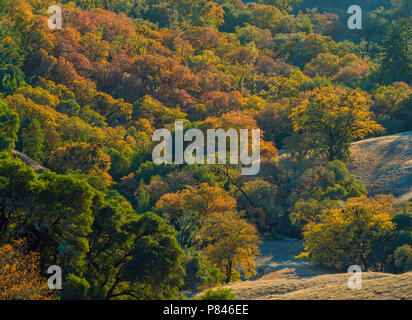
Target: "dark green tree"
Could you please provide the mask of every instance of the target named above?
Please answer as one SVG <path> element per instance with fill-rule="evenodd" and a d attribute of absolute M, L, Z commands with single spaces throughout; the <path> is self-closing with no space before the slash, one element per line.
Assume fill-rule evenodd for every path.
<path fill-rule="evenodd" d="M 17 139 L 17 134 L 19 127 L 19 119 L 18 115 L 14 112 L 10 110 L 4 102 L 0 101 L 0 151 L 9 150 L 9 151 L 14 148 L 15 142 Z"/>
<path fill-rule="evenodd" d="M 22 152 L 34 160 L 38 162 L 42 163 L 44 159 L 44 143 L 45 139 L 44 136 L 43 131 L 39 122 L 37 119 L 31 119 L 27 118 L 22 122 L 21 138 Z"/>
<path fill-rule="evenodd" d="M 87 293 L 90 298 L 105 299 L 165 299 L 176 298 L 178 294 L 178 289 L 183 283 L 184 270 L 180 263 L 184 255 L 175 238 L 175 231 L 157 215 L 152 213 L 146 213 L 138 216 L 132 209 L 125 199 L 118 195 L 112 195 L 104 204 L 96 214 L 92 233 L 90 237 L 90 250 L 88 254 L 88 258 L 90 269 L 86 278 L 90 288 Z M 81 285 L 82 281 L 76 281 L 77 285 L 80 285 L 80 293 L 84 290 L 85 286 Z"/>
<path fill-rule="evenodd" d="M 80 110 L 80 105 L 73 99 L 69 99 L 71 100 L 65 100 L 60 102 L 58 106 L 57 105 L 56 110 L 62 113 L 66 114 L 70 116 L 76 116 L 79 114 Z"/>
<path fill-rule="evenodd" d="M 24 60 L 24 56 L 21 50 L 14 40 L 9 37 L 5 37 L 1 40 L 1 32 L 0 34 L 0 93 L 10 94 L 21 85 L 24 83 L 24 74 L 20 68 L 22 67 Z"/>
<path fill-rule="evenodd" d="M 383 80 L 388 83 L 391 83 L 395 81 L 399 81 L 410 82 L 412 79 L 412 54 L 411 50 L 412 42 L 412 26 L 410 21 L 406 19 L 402 19 L 398 22 L 393 22 L 389 27 L 383 40 L 381 50 L 382 57 L 381 70 L 383 76 Z"/>

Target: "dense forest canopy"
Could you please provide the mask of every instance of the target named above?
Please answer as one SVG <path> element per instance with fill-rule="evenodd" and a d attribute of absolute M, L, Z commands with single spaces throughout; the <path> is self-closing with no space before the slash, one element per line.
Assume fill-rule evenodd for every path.
<path fill-rule="evenodd" d="M 358 1 L 364 7 L 362 30 L 350 30 L 347 25 L 348 12 L 321 7 L 323 1 L 267 0 L 244 2 L 240 0 L 82 0 L 62 1 L 62 29 L 51 30 L 48 26 L 50 0 L 0 0 L 0 252 L 15 253 L 17 267 L 28 261 L 38 273 L 29 272 L 20 280 L 35 288 L 50 265 L 59 265 L 63 271 L 63 289 L 56 299 L 176 299 L 182 291 L 212 287 L 256 275 L 254 256 L 258 255 L 262 238 L 296 237 L 305 239 L 305 251 L 300 256 L 340 270 L 357 263 L 367 270 L 404 272 L 412 268 L 412 203 L 396 204 L 392 196 L 368 197 L 364 187 L 346 168 L 350 143 L 363 138 L 412 130 L 412 25 L 410 0 Z M 194 165 L 167 164 L 157 165 L 152 162 L 153 132 L 161 127 L 172 130 L 177 120 L 183 121 L 185 129 L 260 129 L 261 162 L 259 175 L 243 177 L 240 166 L 227 164 Z M 30 293 L 0 287 L 0 297 L 51 298 L 41 285 Z M 12 154 L 12 149 L 21 152 L 46 168 L 45 172 L 37 172 Z M 0 261 L 0 283 L 9 279 Z"/>

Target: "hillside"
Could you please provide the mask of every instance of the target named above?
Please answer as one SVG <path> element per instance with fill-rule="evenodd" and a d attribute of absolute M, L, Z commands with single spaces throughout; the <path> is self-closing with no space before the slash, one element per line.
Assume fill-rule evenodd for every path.
<path fill-rule="evenodd" d="M 337 273 L 308 262 L 294 259 L 294 256 L 302 250 L 302 241 L 289 239 L 282 241 L 266 241 L 262 246 L 262 255 L 257 258 L 256 262 L 261 273 L 259 279 L 229 284 L 224 287 L 232 289 L 239 299 L 274 300 L 278 299 L 309 300 L 327 299 L 412 299 L 412 272 L 398 275 L 383 273 L 363 272 L 362 277 L 362 290 L 348 290 L 347 282 L 350 275 L 343 273 Z"/>
<path fill-rule="evenodd" d="M 346 1 L 302 0 L 302 10 L 290 10 L 296 0 L 259 1 L 247 4 L 240 0 L 41 0 L 0 0 L 0 299 L 31 299 L 104 300 L 179 300 L 183 291 L 237 281 L 240 275 L 255 275 L 249 281 L 232 285 L 240 297 L 273 298 L 311 290 L 314 298 L 344 287 L 347 276 L 295 258 L 302 250 L 301 234 L 305 242 L 305 254 L 337 270 L 346 271 L 342 266 L 358 264 L 365 270 L 400 272 L 412 271 L 412 204 L 393 208 L 392 197 L 372 197 L 379 193 L 392 193 L 400 199 L 410 199 L 410 133 L 359 142 L 352 147 L 353 157 L 350 170 L 364 182 L 371 195 L 349 171 L 345 162 L 351 143 L 386 131 L 390 133 L 412 131 L 412 71 L 411 67 L 412 29 L 409 1 L 371 0 Z M 403 277 L 398 288 L 388 274 L 365 274 L 365 281 L 385 280 L 394 291 L 390 297 L 405 298 Z M 62 289 L 50 293 L 45 280 L 50 266 L 61 267 Z M 354 4 L 362 6 L 362 31 L 347 24 L 348 6 Z M 261 239 L 277 239 L 281 236 L 288 240 L 261 244 Z M 29 278 L 9 271 L 32 270 Z M 393 7 L 371 11 L 393 1 Z M 378 293 L 365 291 L 372 298 Z M 258 256 L 257 270 L 253 259 Z"/>
<path fill-rule="evenodd" d="M 363 140 L 353 144 L 351 148 L 352 157 L 348 168 L 352 174 L 356 175 L 366 187 L 370 195 L 385 194 L 392 194 L 401 201 L 407 201 L 412 199 L 412 131 L 387 136 Z"/>
<path fill-rule="evenodd" d="M 290 299 L 295 300 L 308 299 L 312 300 L 335 299 L 412 299 L 412 272 L 398 275 L 383 273 L 363 272 L 362 290 L 350 290 L 347 286 L 348 274 L 335 272 L 309 262 L 295 259 L 294 256 L 298 255 L 303 249 L 302 241 L 291 239 L 282 241 L 265 241 L 261 248 L 263 254 L 256 259 L 259 275 L 253 280 L 230 284 L 225 287 L 232 289 L 239 299 L 257 299 L 261 300 Z M 352 144 L 351 149 L 352 156 L 348 168 L 366 187 L 370 195 L 387 194 L 391 193 L 401 201 L 410 201 L 412 197 L 412 131 L 393 135 L 367 139 Z"/>

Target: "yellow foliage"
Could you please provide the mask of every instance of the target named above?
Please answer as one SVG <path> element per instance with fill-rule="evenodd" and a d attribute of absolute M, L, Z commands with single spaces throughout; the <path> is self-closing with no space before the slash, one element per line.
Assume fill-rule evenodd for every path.
<path fill-rule="evenodd" d="M 248 278 L 256 274 L 256 264 L 254 259 L 256 255 L 260 254 L 259 246 L 260 242 L 259 236 L 255 226 L 242 219 L 239 213 L 231 211 L 225 212 L 214 212 L 208 215 L 200 231 L 203 242 L 207 244 L 202 250 L 210 263 L 219 268 L 226 274 L 226 282 L 233 280 L 233 272 L 242 270 L 245 277 Z"/>
<path fill-rule="evenodd" d="M 326 154 L 328 160 L 342 159 L 348 156 L 349 144 L 356 139 L 363 138 L 369 134 L 383 131 L 383 127 L 374 121 L 373 114 L 370 110 L 371 100 L 369 95 L 359 90 L 344 89 L 336 88 L 330 86 L 320 89 L 316 89 L 300 104 L 293 108 L 290 117 L 293 122 L 293 127 L 295 132 L 302 132 L 312 139 L 317 149 Z"/>
<path fill-rule="evenodd" d="M 374 198 L 363 197 L 348 199 L 344 207 L 336 209 L 331 209 L 327 210 L 321 215 L 320 222 L 309 222 L 304 228 L 305 252 L 298 256 L 300 258 L 309 258 L 333 268 L 344 271 L 351 265 L 360 265 L 363 270 L 372 269 L 376 271 L 385 269 L 378 252 L 375 252 L 375 246 L 379 243 L 387 243 L 392 237 L 394 230 L 394 225 L 390 218 L 394 212 L 392 206 L 394 198 L 390 196 L 378 196 Z"/>
<path fill-rule="evenodd" d="M 9 244 L 0 247 L 0 300 L 51 300 L 51 294 L 46 284 L 46 280 L 41 277 L 39 265 L 40 263 L 40 257 L 38 253 L 27 251 L 27 245 L 25 240 L 21 239 Z"/>

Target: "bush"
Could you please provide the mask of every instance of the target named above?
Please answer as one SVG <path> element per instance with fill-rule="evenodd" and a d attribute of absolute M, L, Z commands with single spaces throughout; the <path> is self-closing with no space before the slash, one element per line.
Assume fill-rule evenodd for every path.
<path fill-rule="evenodd" d="M 397 230 L 410 231 L 412 231 L 412 214 L 406 212 L 404 213 L 399 213 L 393 216 L 392 221 L 393 222 L 397 225 Z"/>
<path fill-rule="evenodd" d="M 183 264 L 186 272 L 185 275 L 184 285 L 183 288 L 186 289 L 193 289 L 203 285 L 209 281 L 213 282 L 217 279 L 210 279 L 210 274 L 206 260 L 206 258 L 201 254 L 189 248 L 186 252 Z"/>
<path fill-rule="evenodd" d="M 231 289 L 218 288 L 220 289 L 212 290 L 213 289 L 208 290 L 203 294 L 199 297 L 199 300 L 235 300 L 237 296 L 233 293 Z"/>
<path fill-rule="evenodd" d="M 219 268 L 215 267 L 209 267 L 208 270 L 208 274 L 207 279 L 204 285 L 204 287 L 209 288 L 218 286 L 224 281 L 225 277 L 224 275 Z"/>
<path fill-rule="evenodd" d="M 412 247 L 408 245 L 404 245 L 402 246 L 397 248 L 394 253 L 395 264 L 399 271 L 400 272 L 406 272 L 412 270 Z"/>

